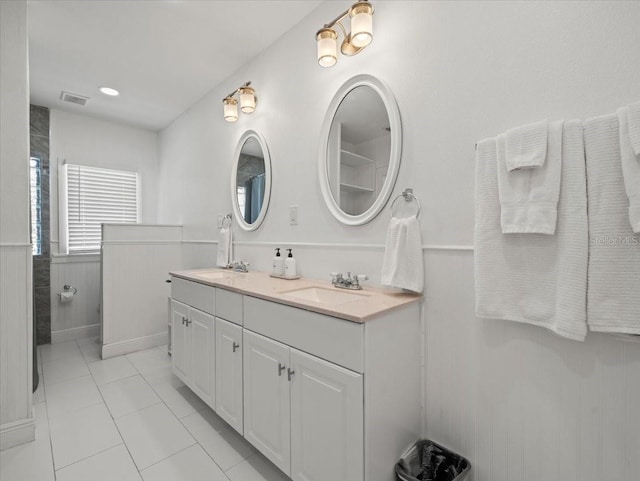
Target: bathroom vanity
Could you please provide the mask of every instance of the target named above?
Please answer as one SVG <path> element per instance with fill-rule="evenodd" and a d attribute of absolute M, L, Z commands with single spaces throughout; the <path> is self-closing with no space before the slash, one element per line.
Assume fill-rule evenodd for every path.
<path fill-rule="evenodd" d="M 366 288 L 360 291 L 335 289 L 327 282 L 302 279 L 292 281 L 272 278 L 261 272 L 241 273 L 210 269 L 172 272 L 171 308 L 173 372 L 222 418 L 293 480 L 336 481 L 393 481 L 394 463 L 421 434 L 421 369 L 419 307 L 421 296 L 380 289 Z"/>

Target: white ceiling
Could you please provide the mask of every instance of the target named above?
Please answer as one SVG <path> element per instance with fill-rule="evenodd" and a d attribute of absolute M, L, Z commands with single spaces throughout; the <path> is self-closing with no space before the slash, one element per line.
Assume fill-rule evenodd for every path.
<path fill-rule="evenodd" d="M 28 9 L 31 103 L 118 121 L 154 130 L 162 129 L 214 87 L 286 32 L 322 2 L 317 0 L 81 0 L 29 0 Z M 83 107 L 58 100 L 62 90 L 91 98 Z M 98 86 L 109 86 L 120 90 L 120 97 L 108 97 L 98 91 Z M 229 84 L 229 91 L 238 86 Z"/>

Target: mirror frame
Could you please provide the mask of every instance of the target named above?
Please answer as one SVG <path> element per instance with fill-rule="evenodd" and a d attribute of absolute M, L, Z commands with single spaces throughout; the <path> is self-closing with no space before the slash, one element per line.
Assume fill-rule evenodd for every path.
<path fill-rule="evenodd" d="M 321 129 L 318 168 L 319 179 L 323 197 L 326 205 L 335 218 L 346 225 L 363 225 L 374 219 L 381 211 L 388 201 L 395 185 L 400 167 L 402 148 L 402 127 L 400 113 L 394 96 L 390 88 L 383 82 L 374 76 L 366 74 L 362 74 L 353 77 L 346 81 L 338 90 L 330 103 Z M 352 90 L 361 86 L 367 86 L 374 90 L 380 97 L 387 111 L 391 130 L 391 140 L 389 165 L 385 182 L 378 196 L 372 205 L 364 213 L 357 215 L 352 215 L 344 212 L 336 202 L 331 191 L 327 168 L 328 140 L 333 120 L 341 103 Z"/>
<path fill-rule="evenodd" d="M 232 205 L 235 219 L 240 227 L 246 231 L 252 231 L 258 229 L 264 220 L 269 206 L 272 176 L 271 169 L 271 161 L 269 152 L 266 141 L 262 135 L 256 131 L 252 130 L 247 130 L 242 135 L 238 141 L 233 158 L 234 160 L 231 177 L 231 189 Z M 245 142 L 250 138 L 254 138 L 260 146 L 263 152 L 265 169 L 265 188 L 263 202 L 261 210 L 255 222 L 251 224 L 247 223 L 244 219 L 244 215 L 240 211 L 237 196 L 237 174 L 240 155 Z"/>

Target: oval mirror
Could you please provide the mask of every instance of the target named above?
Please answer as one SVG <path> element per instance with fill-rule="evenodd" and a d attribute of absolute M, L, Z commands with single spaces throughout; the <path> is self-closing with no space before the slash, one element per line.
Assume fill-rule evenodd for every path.
<path fill-rule="evenodd" d="M 271 165 L 269 152 L 264 138 L 257 132 L 250 130 L 243 134 L 238 143 L 234 157 L 234 166 L 231 181 L 231 191 L 234 213 L 240 227 L 247 231 L 257 229 L 264 219 L 269 204 L 271 185 Z"/>
<path fill-rule="evenodd" d="M 359 75 L 347 81 L 337 92 L 330 104 L 322 127 L 319 154 L 319 177 L 324 200 L 332 214 L 340 221 L 349 225 L 359 225 L 367 223 L 377 216 L 388 200 L 395 184 L 400 164 L 402 137 L 400 114 L 392 92 L 383 82 L 370 75 Z"/>

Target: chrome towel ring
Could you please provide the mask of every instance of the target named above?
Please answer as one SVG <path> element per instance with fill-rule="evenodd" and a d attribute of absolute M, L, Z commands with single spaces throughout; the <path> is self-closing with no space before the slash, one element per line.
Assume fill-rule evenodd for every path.
<path fill-rule="evenodd" d="M 416 218 L 419 217 L 421 210 L 421 205 L 419 200 L 415 194 L 413 194 L 413 188 L 406 188 L 402 193 L 395 197 L 391 205 L 391 216 L 395 218 L 394 208 L 397 202 L 400 198 L 404 198 L 405 202 L 411 202 L 415 201 L 416 205 Z"/>

